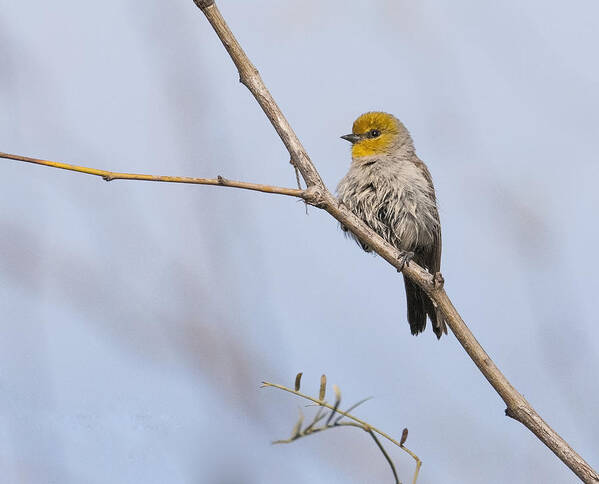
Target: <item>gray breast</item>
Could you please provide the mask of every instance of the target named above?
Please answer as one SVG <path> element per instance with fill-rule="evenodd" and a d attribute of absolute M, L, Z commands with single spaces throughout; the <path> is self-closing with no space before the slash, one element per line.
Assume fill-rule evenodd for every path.
<path fill-rule="evenodd" d="M 433 245 L 435 229 L 439 229 L 432 190 L 429 182 L 414 164 L 404 161 L 379 160 L 371 164 L 353 164 L 346 176 L 340 182 L 337 189 L 340 200 L 369 226 L 391 244 L 399 249 L 413 251 L 417 248 Z"/>

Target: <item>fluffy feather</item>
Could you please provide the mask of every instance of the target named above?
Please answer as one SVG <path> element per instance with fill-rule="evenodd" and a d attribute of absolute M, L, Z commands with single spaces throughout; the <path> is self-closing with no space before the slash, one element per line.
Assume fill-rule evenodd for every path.
<path fill-rule="evenodd" d="M 389 243 L 400 250 L 414 252 L 414 260 L 433 274 L 440 270 L 441 247 L 441 231 L 432 179 L 425 165 L 415 154 L 412 140 L 407 130 L 401 122 L 387 113 L 367 113 L 356 120 L 353 134 L 363 136 L 352 146 L 352 163 L 348 172 L 339 183 L 337 190 L 339 200 Z M 406 290 L 409 322 L 413 335 L 425 330 L 427 314 L 431 320 L 434 331 L 438 338 L 447 331 L 444 320 L 428 297 L 417 285 L 404 278 Z M 363 244 L 343 227 L 341 227 L 367 251 L 372 250 Z M 376 138 L 368 137 L 373 129 L 380 133 Z M 368 144 L 367 149 L 355 149 L 364 143 Z M 384 139 L 377 146 L 375 142 L 380 138 Z"/>

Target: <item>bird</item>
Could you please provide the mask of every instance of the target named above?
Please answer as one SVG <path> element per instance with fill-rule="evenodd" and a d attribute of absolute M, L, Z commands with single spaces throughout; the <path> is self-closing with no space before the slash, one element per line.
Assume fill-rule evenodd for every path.
<path fill-rule="evenodd" d="M 435 192 L 431 175 L 425 163 L 417 157 L 411 135 L 401 121 L 389 113 L 374 111 L 361 114 L 353 124 L 352 133 L 340 137 L 351 143 L 351 164 L 348 172 L 340 181 L 337 187 L 338 200 L 392 246 L 407 255 L 403 261 L 408 263 L 412 260 L 429 271 L 434 276 L 440 271 L 441 257 L 441 229 Z M 425 330 L 428 315 L 433 331 L 439 340 L 448 330 L 442 314 L 422 289 L 404 275 L 407 306 L 407 318 L 412 334 L 417 335 Z M 367 253 L 373 250 L 341 224 L 342 230 L 356 241 Z"/>

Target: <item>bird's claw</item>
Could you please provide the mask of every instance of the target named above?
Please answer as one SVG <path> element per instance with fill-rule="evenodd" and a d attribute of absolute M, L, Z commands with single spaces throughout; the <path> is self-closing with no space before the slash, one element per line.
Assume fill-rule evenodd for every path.
<path fill-rule="evenodd" d="M 404 251 L 398 260 L 400 261 L 401 266 L 397 270 L 398 272 L 402 272 L 405 267 L 409 266 L 409 262 L 413 259 L 414 255 L 414 252 L 408 251 Z"/>
<path fill-rule="evenodd" d="M 433 277 L 433 285 L 435 289 L 442 289 L 444 286 L 444 279 L 441 273 L 442 272 L 436 272 Z"/>

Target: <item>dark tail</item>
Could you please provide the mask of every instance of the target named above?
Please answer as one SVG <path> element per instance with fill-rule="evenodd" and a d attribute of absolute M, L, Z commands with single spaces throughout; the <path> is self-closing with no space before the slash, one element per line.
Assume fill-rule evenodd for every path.
<path fill-rule="evenodd" d="M 432 302 L 423 290 L 414 283 L 404 276 L 404 281 L 406 293 L 407 307 L 407 316 L 412 335 L 416 335 L 424 331 L 426 324 L 427 315 L 431 321 L 433 330 L 439 340 L 443 334 L 447 334 L 447 328 L 443 317 L 440 311 L 436 310 Z"/>

